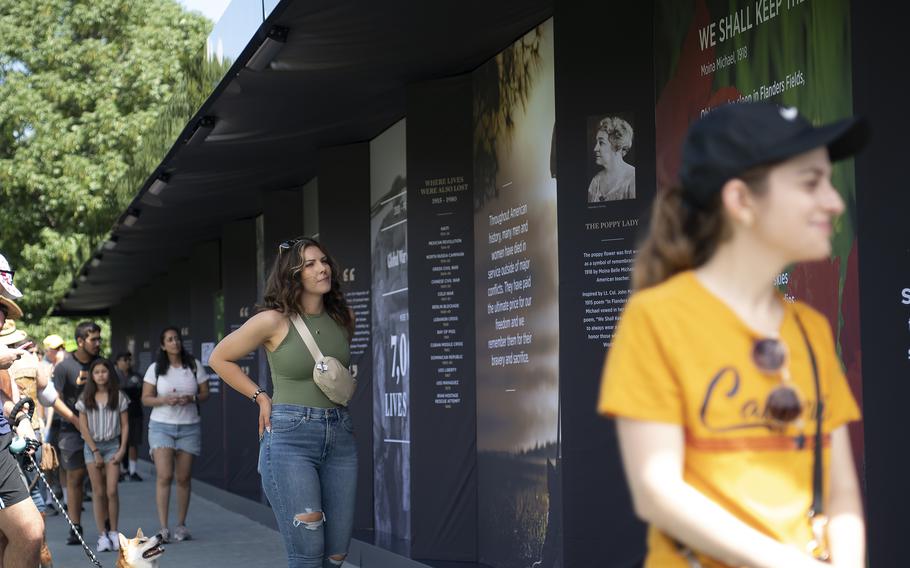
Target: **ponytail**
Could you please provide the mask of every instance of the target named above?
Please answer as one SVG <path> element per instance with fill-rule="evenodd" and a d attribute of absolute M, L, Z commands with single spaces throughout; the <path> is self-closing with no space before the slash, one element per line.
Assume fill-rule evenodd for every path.
<path fill-rule="evenodd" d="M 659 193 L 654 204 L 648 233 L 637 254 L 633 269 L 632 282 L 633 292 L 660 284 L 680 272 L 700 267 L 712 257 L 722 243 L 732 237 L 732 230 L 726 219 L 722 202 L 721 190 L 716 192 L 706 204 L 698 205 L 689 202 L 684 198 L 682 187 L 676 186 Z M 771 170 L 777 163 L 759 165 L 736 176 L 746 183 L 752 193 L 757 196 L 764 195 L 768 189 L 767 181 Z"/>
<path fill-rule="evenodd" d="M 730 235 L 720 206 L 720 193 L 707 207 L 699 208 L 684 201 L 681 188 L 674 187 L 659 194 L 654 202 L 648 235 L 640 248 L 634 264 L 632 279 L 633 292 L 660 284 L 676 274 L 702 265 L 713 255 L 719 244 Z"/>

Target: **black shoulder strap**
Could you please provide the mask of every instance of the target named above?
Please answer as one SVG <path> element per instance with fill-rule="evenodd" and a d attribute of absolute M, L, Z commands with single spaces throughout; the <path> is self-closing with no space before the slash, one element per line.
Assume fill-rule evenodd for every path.
<path fill-rule="evenodd" d="M 819 374 L 816 357 L 807 333 L 798 315 L 795 313 L 797 323 L 807 348 L 812 368 L 816 398 L 815 418 L 816 422 L 816 430 L 814 438 L 813 483 L 813 498 L 809 514 L 813 516 L 823 513 L 824 508 L 823 489 L 823 460 L 822 456 L 823 446 L 823 405 Z"/>

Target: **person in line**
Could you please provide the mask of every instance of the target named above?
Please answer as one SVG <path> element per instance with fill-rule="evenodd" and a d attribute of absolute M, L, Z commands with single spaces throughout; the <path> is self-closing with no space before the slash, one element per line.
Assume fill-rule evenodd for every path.
<path fill-rule="evenodd" d="M 42 368 L 47 376 L 52 376 L 53 370 L 65 355 L 65 342 L 62 337 L 56 334 L 51 334 L 42 340 L 42 345 L 44 353 L 41 359 Z"/>
<path fill-rule="evenodd" d="M 809 306 L 781 295 L 774 279 L 791 264 L 829 258 L 833 223 L 845 210 L 844 200 L 831 182 L 832 162 L 852 155 L 866 141 L 865 123 L 851 119 L 815 128 L 794 109 L 767 103 L 740 103 L 721 106 L 692 124 L 682 148 L 681 186 L 662 193 L 655 203 L 649 231 L 634 264 L 633 289 L 607 357 L 598 410 L 615 418 L 623 462 L 636 513 L 650 524 L 646 567 L 733 566 L 807 568 L 829 566 L 856 568 L 865 566 L 863 513 L 847 425 L 861 416 L 845 377 L 827 318 Z M 823 460 L 815 462 L 816 439 L 821 443 Z M 825 482 L 814 483 L 816 462 Z M 810 511 L 827 514 L 810 518 Z"/>
<path fill-rule="evenodd" d="M 65 341 L 59 335 L 51 334 L 42 341 L 44 352 L 40 359 L 38 380 L 40 384 L 39 389 L 46 388 L 50 382 L 55 367 L 66 356 Z M 56 453 L 58 444 L 59 418 L 57 414 L 57 406 L 66 408 L 61 401 L 58 406 L 52 403 L 43 403 L 45 407 L 45 423 L 47 427 L 44 433 L 44 442 L 51 445 Z M 51 488 L 44 488 L 46 515 L 55 515 L 60 514 L 47 491 L 55 491 L 55 495 L 59 498 L 62 494 L 61 480 L 58 472 L 51 472 L 47 475 Z M 54 400 L 58 399 L 55 394 Z"/>
<path fill-rule="evenodd" d="M 129 398 L 128 414 L 129 418 L 128 461 L 128 469 L 121 468 L 121 480 L 126 479 L 136 482 L 140 482 L 144 479 L 137 473 L 138 461 L 138 448 L 142 443 L 143 421 L 143 410 L 141 400 L 143 380 L 132 368 L 132 356 L 130 352 L 126 351 L 118 354 L 115 360 L 116 367 L 122 388 Z"/>
<path fill-rule="evenodd" d="M 21 396 L 25 396 L 36 402 L 36 407 L 32 417 L 32 428 L 38 440 L 42 440 L 46 430 L 41 396 L 39 396 L 39 385 L 40 363 L 38 358 L 32 351 L 35 346 L 23 329 L 19 328 L 14 320 L 8 318 L 0 329 L 0 344 L 29 351 L 10 366 L 8 370 L 0 370 L 0 378 L 4 384 L 3 388 L 4 392 L 11 387 L 11 383 L 15 383 Z M 39 473 L 36 469 L 23 468 L 23 473 L 33 502 L 43 518 L 47 513 L 47 499 L 44 494 L 44 485 L 38 482 Z M 35 462 L 45 467 L 45 458 L 51 463 L 56 462 L 56 456 L 48 445 L 42 444 L 34 453 Z M 53 565 L 52 555 L 47 545 L 46 533 L 41 545 L 40 558 L 40 568 Z"/>
<path fill-rule="evenodd" d="M 588 203 L 631 199 L 635 199 L 635 167 L 625 161 L 625 157 L 632 145 L 633 133 L 631 125 L 620 117 L 605 117 L 600 121 L 595 141 L 594 150 L 595 163 L 603 168 L 590 181 L 588 192 Z"/>
<path fill-rule="evenodd" d="M 160 334 L 160 347 L 156 361 L 145 372 L 141 403 L 152 408 L 148 434 L 151 456 L 156 468 L 156 498 L 158 514 L 161 527 L 159 534 L 166 543 L 170 538 L 168 519 L 171 483 L 176 477 L 177 501 L 177 524 L 173 536 L 178 542 L 192 538 L 186 524 L 191 492 L 191 473 L 194 456 L 200 456 L 202 442 L 200 413 L 198 403 L 205 401 L 209 396 L 208 377 L 201 362 L 186 351 L 178 327 L 166 327 Z"/>
<path fill-rule="evenodd" d="M 15 416 L 11 416 L 15 401 L 19 401 L 19 391 L 15 382 L 11 380 L 9 398 L 0 388 L 0 404 L 2 408 L 0 415 L 0 566 L 7 568 L 32 568 L 39 564 L 41 545 L 44 535 L 44 520 L 30 496 L 22 476 L 16 459 L 9 450 L 13 437 L 13 430 L 19 436 L 27 440 L 37 440 L 26 413 L 21 412 Z M 7 317 L 18 319 L 22 317 L 22 311 L 14 301 L 23 296 L 13 283 L 14 273 L 5 258 L 0 254 L 0 328 L 6 321 Z M 28 353 L 24 350 L 0 345 L 0 370 L 6 370 Z"/>
<path fill-rule="evenodd" d="M 347 409 L 331 402 L 313 381 L 314 360 L 290 319 L 296 314 L 301 317 L 324 355 L 335 357 L 345 365 L 349 365 L 354 319 L 341 290 L 337 265 L 322 245 L 310 238 L 299 238 L 282 243 L 268 278 L 261 310 L 218 344 L 210 357 L 210 365 L 226 383 L 259 406 L 260 453 L 258 466 L 264 491 L 270 502 L 285 544 L 290 568 L 340 566 L 346 557 L 352 530 L 356 487 L 357 457 L 350 414 Z M 262 345 L 266 350 L 274 386 L 274 402 L 235 362 Z"/>
<path fill-rule="evenodd" d="M 53 384 L 68 409 L 77 415 L 76 404 L 88 380 L 88 367 L 99 356 L 102 342 L 100 326 L 96 322 L 85 321 L 78 324 L 75 330 L 77 349 L 56 366 L 53 373 Z M 75 526 L 75 530 L 82 534 L 81 517 L 83 505 L 84 487 L 87 472 L 84 457 L 84 442 L 79 428 L 66 421 L 60 420 L 57 440 L 61 474 L 67 511 Z M 81 544 L 73 529 L 70 529 L 66 544 L 71 545 Z"/>
<path fill-rule="evenodd" d="M 92 486 L 94 496 L 93 503 L 94 515 L 98 532 L 97 552 L 119 550 L 118 524 L 119 514 L 119 495 L 118 491 L 119 465 L 127 451 L 129 425 L 127 411 L 129 404 L 129 397 L 120 390 L 119 377 L 112 363 L 108 359 L 97 358 L 89 366 L 89 379 L 76 405 L 79 414 L 80 426 L 84 442 L 84 456 Z"/>

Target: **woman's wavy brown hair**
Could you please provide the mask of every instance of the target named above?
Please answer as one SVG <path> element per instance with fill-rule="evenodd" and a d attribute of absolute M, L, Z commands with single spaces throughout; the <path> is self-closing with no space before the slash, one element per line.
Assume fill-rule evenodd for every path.
<path fill-rule="evenodd" d="M 720 244 L 732 237 L 732 231 L 725 216 L 720 192 L 716 193 L 708 204 L 697 206 L 686 201 L 681 187 L 676 186 L 659 194 L 654 203 L 648 233 L 637 254 L 633 269 L 632 282 L 633 291 L 641 290 L 661 283 L 678 273 L 701 266 L 711 258 Z M 736 177 L 746 183 L 754 195 L 763 195 L 767 190 L 767 177 L 775 163 L 754 168 Z"/>
<path fill-rule="evenodd" d="M 266 282 L 264 297 L 259 310 L 276 310 L 287 317 L 296 314 L 302 315 L 299 308 L 299 300 L 304 288 L 298 275 L 303 270 L 305 249 L 312 246 L 319 248 L 327 258 L 327 263 L 331 270 L 331 289 L 323 297 L 324 308 L 331 318 L 346 330 L 349 338 L 353 338 L 355 322 L 341 289 L 338 266 L 335 260 L 323 245 L 316 240 L 308 237 L 300 237 L 282 243 Z"/>

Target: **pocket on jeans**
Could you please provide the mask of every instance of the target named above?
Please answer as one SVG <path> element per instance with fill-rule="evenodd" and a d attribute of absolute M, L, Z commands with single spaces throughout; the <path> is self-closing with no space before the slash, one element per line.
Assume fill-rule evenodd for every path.
<path fill-rule="evenodd" d="M 287 432 L 294 430 L 304 421 L 305 417 L 303 413 L 272 413 L 270 417 L 271 429 L 272 433 Z"/>
<path fill-rule="evenodd" d="M 341 417 L 340 422 L 343 428 L 349 433 L 353 433 L 353 425 L 351 417 L 349 413 L 343 413 Z"/>

